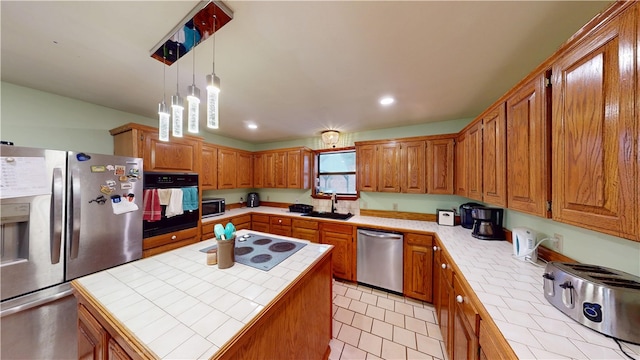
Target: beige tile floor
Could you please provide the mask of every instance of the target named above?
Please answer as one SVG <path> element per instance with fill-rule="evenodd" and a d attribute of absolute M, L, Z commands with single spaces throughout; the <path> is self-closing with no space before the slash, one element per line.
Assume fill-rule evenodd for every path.
<path fill-rule="evenodd" d="M 330 343 L 331 351 L 329 360 L 364 359 L 445 359 L 441 332 L 436 322 L 435 309 L 431 304 L 360 285 L 338 281 L 334 281 L 333 292 L 333 338 Z"/>

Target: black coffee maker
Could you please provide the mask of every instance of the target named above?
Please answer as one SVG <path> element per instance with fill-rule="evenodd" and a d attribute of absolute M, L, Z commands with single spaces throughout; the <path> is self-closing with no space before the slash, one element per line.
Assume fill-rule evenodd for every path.
<path fill-rule="evenodd" d="M 462 228 L 473 229 L 474 220 L 472 217 L 472 210 L 477 207 L 482 207 L 481 204 L 471 202 L 460 205 L 459 209 L 461 224 Z"/>
<path fill-rule="evenodd" d="M 502 225 L 504 210 L 499 208 L 478 207 L 472 209 L 472 217 L 474 221 L 472 235 L 473 237 L 484 240 L 505 240 L 505 236 Z"/>

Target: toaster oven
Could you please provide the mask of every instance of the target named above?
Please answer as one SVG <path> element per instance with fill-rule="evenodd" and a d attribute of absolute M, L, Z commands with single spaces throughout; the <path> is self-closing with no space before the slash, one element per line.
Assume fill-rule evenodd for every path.
<path fill-rule="evenodd" d="M 546 266 L 543 276 L 543 282 L 544 296 L 552 305 L 571 318 L 579 323 L 605 335 L 631 343 L 640 344 L 640 278 L 624 272 L 600 266 L 575 263 L 549 262 Z"/>

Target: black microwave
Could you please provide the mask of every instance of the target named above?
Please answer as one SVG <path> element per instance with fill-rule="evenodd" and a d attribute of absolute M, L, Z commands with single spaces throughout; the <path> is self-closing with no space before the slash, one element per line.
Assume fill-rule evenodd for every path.
<path fill-rule="evenodd" d="M 217 216 L 224 214 L 225 210 L 225 198 L 212 198 L 208 199 L 202 199 L 202 217 L 207 218 Z"/>

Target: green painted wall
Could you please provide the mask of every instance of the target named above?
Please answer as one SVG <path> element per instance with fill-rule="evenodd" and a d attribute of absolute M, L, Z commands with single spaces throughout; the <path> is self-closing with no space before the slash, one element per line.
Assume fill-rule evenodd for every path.
<path fill-rule="evenodd" d="M 2 82 L 0 89 L 0 139 L 14 142 L 20 146 L 91 152 L 109 154 L 113 153 L 113 142 L 108 130 L 129 122 L 139 123 L 156 127 L 156 119 L 146 118 L 52 94 Z M 562 253 L 581 262 L 597 264 L 622 270 L 640 276 L 640 243 L 610 236 L 514 211 L 505 210 L 505 227 L 527 226 L 546 235 L 561 234 L 565 239 Z M 396 203 L 399 211 L 434 213 L 440 208 L 455 208 L 470 200 L 456 196 L 361 193 L 360 208 L 383 210 L 391 210 Z M 342 134 L 338 146 L 350 146 L 356 141 L 396 138 L 459 132 L 472 119 L 461 119 L 449 121 L 346 134 Z M 205 133 L 205 140 L 212 143 L 252 151 L 299 146 L 307 146 L 313 149 L 324 148 L 319 136 L 299 140 L 264 144 L 253 144 Z M 276 202 L 293 203 L 297 200 L 301 203 L 311 204 L 310 191 L 281 189 L 259 189 L 261 199 Z M 229 191 L 207 191 L 204 196 L 215 197 L 225 197 L 229 203 L 237 202 L 253 189 L 236 189 Z"/>

